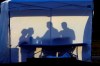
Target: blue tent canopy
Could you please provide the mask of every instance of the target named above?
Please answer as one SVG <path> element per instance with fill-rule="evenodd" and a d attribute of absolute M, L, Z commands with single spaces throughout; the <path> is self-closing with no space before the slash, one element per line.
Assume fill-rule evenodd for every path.
<path fill-rule="evenodd" d="M 14 16 L 16 16 L 17 12 L 18 14 L 19 12 L 18 17 L 21 12 L 21 14 L 23 17 L 23 12 L 24 12 L 23 10 L 29 10 L 34 10 L 34 11 L 31 12 L 33 12 L 36 10 L 33 9 L 80 9 L 76 12 L 75 10 L 64 10 L 68 12 L 67 13 L 67 15 L 65 14 L 63 15 L 69 16 L 68 15 L 68 14 L 71 15 L 75 16 L 75 14 L 84 15 L 84 13 L 89 16 L 89 20 L 88 18 L 86 26 L 84 26 L 84 31 L 83 42 L 88 44 L 87 47 L 83 47 L 82 50 L 82 60 L 87 60 L 85 61 L 91 60 L 91 36 L 92 22 L 91 24 L 92 20 L 92 16 L 93 4 L 93 0 L 8 0 L 4 2 L 1 5 L 1 14 L 0 29 L 1 33 L 0 31 L 0 63 L 8 63 L 13 61 L 14 62 L 18 62 L 18 57 L 15 57 L 20 54 L 17 54 L 17 50 L 16 52 L 15 49 L 17 48 L 11 48 L 12 47 L 10 43 L 11 38 L 10 37 L 10 14 L 13 13 L 14 13 Z M 11 50 L 13 49 L 14 49 L 15 52 L 14 53 L 14 57 L 13 55 L 12 53 L 11 55 Z M 52 15 L 52 11 L 48 10 L 46 10 L 51 12 L 49 12 L 50 14 L 51 15 Z M 32 15 L 33 16 L 31 13 L 27 12 L 28 15 Z M 59 12 L 55 15 L 59 15 L 61 13 Z M 12 49 L 10 50 L 9 50 L 8 46 Z M 11 11 L 16 11 L 14 12 L 9 12 Z M 53 11 L 57 11 L 59 10 L 55 10 Z M 8 32 L 8 28 L 9 26 L 9 30 Z M 8 33 L 9 31 L 9 35 L 8 37 Z M 84 10 L 81 9 L 86 9 Z M 11 16 L 13 17 L 12 14 Z M 18 10 L 22 10 L 20 11 Z M 39 15 L 41 15 L 40 13 Z M 9 44 L 8 42 L 9 40 Z M 90 10 L 87 10 L 88 9 Z M 43 14 L 44 16 L 44 13 Z"/>
<path fill-rule="evenodd" d="M 88 9 L 86 8 L 91 9 L 93 9 L 93 0 L 11 0 L 10 3 L 9 7 L 10 5 L 10 10 L 23 10 L 36 9 L 52 9 L 50 8 L 55 9 Z"/>
<path fill-rule="evenodd" d="M 63 1 L 67 2 L 72 1 L 87 1 L 85 2 L 89 1 L 93 1 L 91 0 L 10 0 L 13 2 L 46 2 L 51 1 L 55 1 L 59 2 L 57 1 L 63 2 Z"/>

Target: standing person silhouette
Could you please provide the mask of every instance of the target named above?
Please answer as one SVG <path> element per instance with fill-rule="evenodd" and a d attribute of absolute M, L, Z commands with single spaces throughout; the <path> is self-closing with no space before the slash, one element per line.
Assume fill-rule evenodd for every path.
<path fill-rule="evenodd" d="M 42 38 L 45 39 L 51 39 L 58 38 L 60 36 L 58 30 L 54 28 L 52 22 L 47 22 L 47 26 L 48 30 L 46 32 L 43 36 Z"/>
<path fill-rule="evenodd" d="M 27 29 L 23 29 L 21 32 L 21 37 L 19 39 L 19 45 L 21 45 L 28 44 L 27 37 L 27 33 L 28 35 Z M 21 60 L 22 62 L 26 62 L 27 55 L 26 51 L 27 53 L 27 50 L 25 48 L 21 47 L 21 52 L 20 50 L 21 54 Z"/>
<path fill-rule="evenodd" d="M 46 32 L 43 36 L 42 39 L 43 39 L 42 44 L 44 44 L 53 45 L 52 40 L 52 39 L 56 38 L 60 36 L 58 30 L 54 28 L 52 22 L 47 22 L 47 26 L 48 30 Z M 54 50 L 50 48 L 42 48 L 44 55 L 44 57 L 49 56 L 47 55 L 56 56 L 56 50 Z"/>
<path fill-rule="evenodd" d="M 28 44 L 36 44 L 36 38 L 35 40 L 32 36 L 34 33 L 33 27 L 32 29 L 31 27 L 27 29 L 28 33 L 27 38 Z M 31 58 L 34 57 L 34 53 L 36 49 L 37 48 L 29 47 L 27 50 L 27 58 Z"/>
<path fill-rule="evenodd" d="M 26 44 L 28 45 L 31 44 L 35 43 L 35 39 L 32 37 L 33 33 L 34 33 L 33 28 L 28 28 L 30 29 L 23 29 L 21 33 L 22 33 L 22 35 L 19 39 L 19 44 L 23 45 Z M 28 58 L 32 58 L 34 55 L 33 56 L 35 49 L 36 48 L 26 47 L 21 47 L 21 58 L 22 62 L 26 62 L 27 57 Z"/>
<path fill-rule="evenodd" d="M 66 40 L 65 44 L 72 44 L 73 42 L 74 39 L 75 41 L 75 35 L 73 30 L 69 28 L 68 27 L 66 22 L 62 22 L 61 26 L 62 24 L 62 30 L 58 33 L 60 33 L 60 37 L 65 40 Z M 76 48 L 71 47 L 73 48 L 68 48 L 62 49 L 62 50 L 59 55 L 63 55 L 66 51 L 71 52 Z"/>

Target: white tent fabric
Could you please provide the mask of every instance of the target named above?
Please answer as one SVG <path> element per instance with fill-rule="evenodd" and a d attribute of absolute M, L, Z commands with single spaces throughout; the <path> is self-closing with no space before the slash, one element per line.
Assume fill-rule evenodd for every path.
<path fill-rule="evenodd" d="M 1 8 L 1 14 L 0 27 L 0 63 L 8 63 L 9 61 L 9 55 L 8 42 L 8 27 L 9 23 L 7 22 L 9 22 L 8 9 L 8 2 L 10 1 L 4 1 L 3 3 L 2 1 Z"/>

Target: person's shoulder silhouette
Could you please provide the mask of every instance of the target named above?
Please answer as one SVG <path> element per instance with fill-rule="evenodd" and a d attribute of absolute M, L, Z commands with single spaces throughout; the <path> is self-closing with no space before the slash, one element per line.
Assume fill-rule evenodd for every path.
<path fill-rule="evenodd" d="M 53 27 L 53 26 L 52 22 L 47 22 L 47 27 L 48 29 L 44 35 L 43 38 L 53 38 L 51 39 L 59 37 L 59 33 L 57 29 Z"/>
<path fill-rule="evenodd" d="M 34 32 L 33 28 L 28 28 L 28 31 L 27 40 L 29 44 L 32 44 L 36 42 L 32 35 L 34 34 Z"/>
<path fill-rule="evenodd" d="M 65 38 L 69 38 L 69 39 L 71 42 L 71 44 L 74 39 L 75 41 L 75 34 L 73 30 L 69 28 L 68 27 L 67 23 L 66 22 L 62 22 L 61 26 L 62 24 L 62 30 L 60 32 L 60 37 Z"/>

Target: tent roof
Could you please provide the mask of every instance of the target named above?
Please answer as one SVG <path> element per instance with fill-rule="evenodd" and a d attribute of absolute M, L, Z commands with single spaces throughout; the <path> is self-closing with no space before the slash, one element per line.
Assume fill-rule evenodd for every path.
<path fill-rule="evenodd" d="M 91 8 L 89 9 L 93 8 L 93 0 L 11 0 L 10 3 L 10 10 L 23 10 L 36 9 L 52 9 L 50 8 L 55 9 L 78 9 L 76 8 L 81 9 Z"/>
<path fill-rule="evenodd" d="M 56 1 L 59 2 L 57 1 L 62 2 L 67 1 L 65 2 L 72 1 L 94 1 L 92 0 L 10 0 L 13 2 L 46 2 L 50 1 L 48 2 L 52 1 Z"/>

